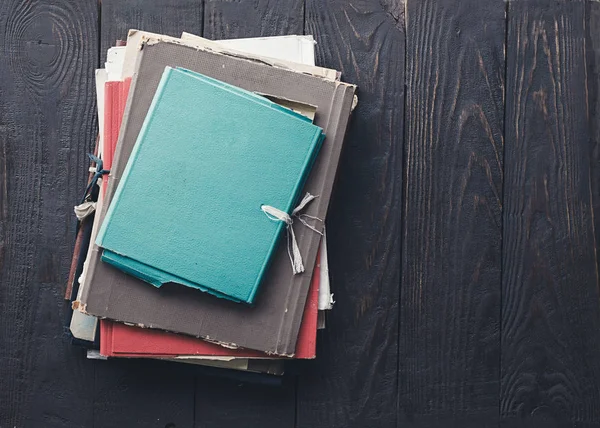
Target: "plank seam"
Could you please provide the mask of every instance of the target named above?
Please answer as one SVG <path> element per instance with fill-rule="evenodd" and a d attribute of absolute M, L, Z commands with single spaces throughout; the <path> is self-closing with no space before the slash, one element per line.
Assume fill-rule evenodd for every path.
<path fill-rule="evenodd" d="M 498 325 L 499 340 L 498 371 L 498 427 L 500 427 L 502 419 L 502 405 L 501 401 L 502 393 L 502 364 L 503 318 L 503 289 L 504 267 L 504 211 L 506 183 L 505 176 L 505 159 L 507 126 L 507 121 L 506 117 L 507 113 L 507 85 L 506 81 L 508 74 L 508 61 L 507 56 L 509 29 L 509 1 L 505 1 L 504 55 L 504 72 L 503 105 L 503 123 L 502 170 L 502 179 L 500 225 L 500 264 L 499 303 L 500 307 Z"/>
<path fill-rule="evenodd" d="M 401 174 L 403 181 L 400 187 L 400 206 L 399 231 L 401 238 L 399 250 L 399 273 L 398 296 L 397 323 L 397 328 L 396 373 L 397 390 L 396 405 L 396 428 L 400 428 L 401 423 L 400 418 L 400 348 L 401 311 L 402 307 L 401 301 L 402 297 L 403 275 L 403 250 L 405 212 L 406 208 L 404 201 L 405 195 L 405 185 L 404 180 L 406 179 L 408 158 L 406 144 L 406 135 L 408 128 L 406 125 L 408 108 L 407 95 L 408 36 L 407 31 L 408 10 L 407 9 L 408 0 L 404 0 L 404 15 L 401 23 L 396 22 L 404 32 L 404 71 L 403 76 L 404 80 L 403 85 L 403 104 L 404 104 L 402 121 L 403 125 L 402 140 L 402 169 Z"/>
<path fill-rule="evenodd" d="M 302 34 L 305 35 L 306 35 L 306 0 L 304 0 L 303 3 L 303 25 Z"/>
<path fill-rule="evenodd" d="M 101 38 L 102 36 L 102 0 L 97 0 L 97 23 L 98 27 L 97 34 L 97 45 L 98 49 L 97 58 L 97 68 L 103 68 L 101 64 L 102 46 L 102 42 Z"/>
<path fill-rule="evenodd" d="M 207 37 L 205 35 L 205 30 L 206 10 L 206 0 L 202 0 L 202 15 L 200 26 L 201 33 L 203 37 Z"/>

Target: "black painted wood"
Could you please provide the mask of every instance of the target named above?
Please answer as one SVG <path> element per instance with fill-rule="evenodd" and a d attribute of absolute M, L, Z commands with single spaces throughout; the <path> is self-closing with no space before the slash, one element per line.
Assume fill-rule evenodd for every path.
<path fill-rule="evenodd" d="M 589 96 L 586 68 L 586 3 L 581 1 L 527 2 L 509 2 L 508 16 L 504 236 L 503 257 L 502 378 L 500 404 L 503 426 L 518 427 L 598 426 L 600 422 L 600 312 L 590 181 L 590 142 L 592 138 L 588 114 Z"/>
<path fill-rule="evenodd" d="M 600 427 L 600 303 L 597 267 L 600 238 L 600 4 L 590 1 L 407 0 L 316 1 L 150 0 L 7 0 L 0 2 L 0 396 L 0 427 L 354 427 L 572 427 Z M 72 251 L 75 220 L 71 212 L 87 177 L 87 156 L 95 140 L 94 70 L 113 41 L 125 38 L 129 27 L 178 36 L 183 30 L 216 39 L 284 34 L 313 34 L 318 41 L 317 63 L 342 70 L 345 80 L 359 84 L 359 104 L 353 115 L 328 218 L 332 282 L 337 301 L 325 331 L 319 333 L 318 360 L 290 368 L 301 375 L 287 377 L 282 386 L 262 385 L 203 375 L 198 367 L 149 361 L 90 361 L 70 344 L 62 326 L 68 311 L 61 297 Z"/>
<path fill-rule="evenodd" d="M 400 240 L 404 87 L 404 51 L 403 4 L 398 1 L 383 2 L 373 1 L 358 2 L 309 0 L 306 4 L 306 33 L 316 36 L 318 64 L 340 70 L 344 80 L 358 85 L 358 105 L 351 118 L 327 221 L 330 273 L 336 304 L 327 319 L 327 327 L 318 338 L 317 359 L 298 380 L 297 427 L 339 427 L 394 426 L 396 422 L 397 392 L 397 335 L 400 270 Z"/>
<path fill-rule="evenodd" d="M 94 427 L 134 426 L 179 427 L 191 427 L 194 423 L 195 367 L 174 367 L 182 364 L 148 361 L 134 361 L 112 360 L 97 362 L 95 382 Z M 132 28 L 179 37 L 183 31 L 202 35 L 203 19 L 203 5 L 201 0 L 155 0 L 151 1 L 135 0 L 103 0 L 101 6 L 101 57 L 104 62 L 107 49 L 115 44 L 116 39 L 126 39 L 128 30 Z"/>
<path fill-rule="evenodd" d="M 242 382 L 215 377 L 211 378 L 202 378 L 198 380 L 196 392 L 196 413 L 195 428 L 216 428 L 229 427 L 270 428 L 293 427 L 295 422 L 295 378 L 287 376 L 282 386 L 264 385 Z"/>
<path fill-rule="evenodd" d="M 294 426 L 295 416 L 295 382 L 292 376 L 278 387 L 229 381 L 223 381 L 219 379 L 199 380 L 196 387 L 196 416 L 195 427 L 200 428 L 218 428 L 226 426 L 242 426 L 252 428 L 274 428 Z M 293 34 L 302 34 L 303 18 L 303 0 L 263 1 L 242 1 L 210 0 L 205 2 L 205 23 L 203 36 L 214 40 L 235 38 Z"/>
<path fill-rule="evenodd" d="M 103 65 L 106 58 L 106 52 L 108 48 L 115 45 L 116 40 L 126 40 L 128 29 L 140 29 L 145 31 L 179 37 L 183 31 L 198 35 L 202 35 L 203 25 L 203 0 L 101 0 L 101 48 L 100 57 Z"/>
<path fill-rule="evenodd" d="M 107 361 L 97 361 L 94 395 L 93 428 L 132 427 L 152 427 L 163 428 L 192 427 L 194 423 L 194 399 L 195 377 L 193 366 L 188 367 L 182 363 L 162 362 L 147 360 L 111 360 Z"/>
<path fill-rule="evenodd" d="M 304 0 L 239 0 L 235 1 L 227 0 L 205 0 L 205 20 L 204 37 L 216 40 L 245 37 L 271 36 L 293 34 L 303 34 L 304 22 Z"/>
<path fill-rule="evenodd" d="M 500 358 L 500 320 L 502 191 L 504 104 L 504 52 L 505 4 L 496 1 L 408 0 L 406 13 L 407 65 L 405 165 L 402 275 L 399 341 L 399 426 L 430 427 L 465 426 L 493 427 L 498 425 L 498 401 Z"/>
<path fill-rule="evenodd" d="M 93 0 L 70 1 L 66 0 L 5 0 L 0 6 L 0 155 L 0 427 L 75 427 L 92 425 L 93 385 L 94 373 L 93 366 L 79 349 L 72 347 L 63 326 L 68 310 L 63 299 L 73 246 L 76 221 L 72 210 L 85 188 L 87 156 L 95 140 L 94 70 L 97 59 L 97 3 Z"/>
<path fill-rule="evenodd" d="M 590 175 L 594 221 L 596 252 L 597 265 L 600 271 L 600 258 L 598 254 L 598 249 L 600 246 L 600 3 L 596 2 L 587 2 L 586 19 L 586 39 L 585 43 L 586 51 L 588 92 L 588 105 L 590 121 L 591 140 L 590 153 L 590 166 L 591 170 Z"/>

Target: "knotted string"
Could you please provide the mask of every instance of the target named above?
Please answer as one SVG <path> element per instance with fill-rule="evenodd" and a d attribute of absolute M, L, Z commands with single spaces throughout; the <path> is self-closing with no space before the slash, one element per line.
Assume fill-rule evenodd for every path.
<path fill-rule="evenodd" d="M 317 217 L 311 216 L 307 214 L 299 214 L 310 202 L 318 197 L 307 193 L 299 204 L 292 212 L 291 216 L 285 212 L 268 205 L 262 205 L 261 208 L 268 218 L 274 221 L 281 221 L 286 223 L 288 246 L 287 244 L 288 255 L 292 265 L 293 273 L 296 274 L 304 272 L 304 267 L 299 247 L 295 235 L 293 227 L 293 217 L 298 218 L 301 223 L 318 234 L 322 235 L 322 232 L 309 224 L 306 220 L 307 218 L 323 222 Z"/>
<path fill-rule="evenodd" d="M 94 174 L 88 185 L 86 189 L 81 203 L 85 202 L 88 195 L 92 188 L 96 185 L 98 180 L 104 175 L 110 173 L 110 170 L 103 169 L 103 161 L 99 158 L 89 152 L 88 156 L 92 162 L 96 163 L 96 166 Z"/>
<path fill-rule="evenodd" d="M 103 160 L 92 154 L 88 154 L 89 159 L 96 164 L 96 167 L 89 169 L 94 173 L 87 187 L 79 205 L 74 208 L 75 213 L 78 219 L 81 220 L 94 212 L 96 204 L 90 200 L 90 194 L 92 190 L 102 176 L 107 174 L 111 171 L 103 169 Z"/>

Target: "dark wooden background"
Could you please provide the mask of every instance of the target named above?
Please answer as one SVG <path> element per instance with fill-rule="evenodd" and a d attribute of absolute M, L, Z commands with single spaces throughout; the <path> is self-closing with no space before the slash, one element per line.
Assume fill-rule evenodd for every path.
<path fill-rule="evenodd" d="M 600 5 L 597 1 L 533 0 L 258 0 L 0 0 L 0 427 L 155 427 L 159 428 L 314 427 L 600 427 L 600 311 L 597 246 L 600 236 Z M 72 250 L 75 221 L 72 211 L 86 180 L 87 157 L 96 136 L 94 69 L 104 62 L 105 50 L 131 27 L 178 36 L 183 30 L 215 39 L 280 34 L 313 34 L 318 42 L 318 64 L 341 70 L 345 80 L 359 85 L 359 104 L 352 118 L 328 220 L 333 285 L 337 302 L 319 339 L 318 360 L 300 367 L 301 376 L 289 376 L 277 387 L 204 376 L 180 365 L 143 361 L 90 361 L 70 343 L 63 327 L 68 312 L 62 298 Z"/>

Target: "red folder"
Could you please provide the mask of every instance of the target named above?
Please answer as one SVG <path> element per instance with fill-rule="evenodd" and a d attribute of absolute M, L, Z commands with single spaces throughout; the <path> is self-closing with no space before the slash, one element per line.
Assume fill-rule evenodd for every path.
<path fill-rule="evenodd" d="M 110 170 L 112 166 L 115 151 L 121 124 L 125 108 L 131 82 L 131 78 L 128 78 L 123 81 L 111 81 L 105 83 L 104 130 L 104 138 L 102 159 L 104 169 Z M 108 176 L 105 176 L 103 182 L 102 189 L 103 195 L 107 190 Z"/>
<path fill-rule="evenodd" d="M 100 320 L 100 354 L 109 357 L 168 357 L 188 355 L 204 356 L 248 358 L 271 358 L 262 352 L 239 349 L 231 349 L 193 337 L 162 331 L 131 326 L 107 320 Z M 103 160 L 105 170 L 111 168 L 131 80 L 129 78 L 122 82 L 106 82 L 105 87 L 105 114 Z M 295 358 L 302 359 L 311 359 L 316 357 L 316 340 L 318 305 L 318 296 L 320 277 L 320 253 L 316 258 L 317 262 L 314 269 L 308 297 L 299 334 Z M 106 191 L 107 180 L 103 180 L 102 191 Z"/>

